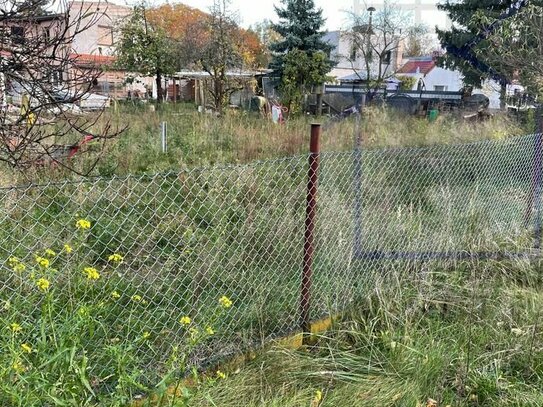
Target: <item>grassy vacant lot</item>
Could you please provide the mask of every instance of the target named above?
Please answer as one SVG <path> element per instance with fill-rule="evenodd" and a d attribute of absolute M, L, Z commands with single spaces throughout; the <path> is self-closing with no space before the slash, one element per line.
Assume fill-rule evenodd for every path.
<path fill-rule="evenodd" d="M 269 120 L 264 120 L 256 113 L 233 112 L 221 118 L 197 114 L 193 105 L 164 106 L 158 113 L 147 112 L 146 108 L 121 107 L 116 111 L 111 111 L 104 117 L 121 126 L 129 123 L 127 131 L 108 148 L 104 162 L 97 171 L 103 175 L 162 171 L 171 169 L 227 163 L 243 163 L 259 160 L 300 154 L 308 152 L 309 124 L 316 119 L 309 117 L 294 118 L 283 125 L 275 125 Z M 368 110 L 363 127 L 365 147 L 370 148 L 389 146 L 414 146 L 434 144 L 448 144 L 485 139 L 501 138 L 514 134 L 522 134 L 526 131 L 503 115 L 479 124 L 467 123 L 453 116 L 443 116 L 435 123 L 377 108 Z M 342 151 L 352 149 L 355 130 L 355 118 L 335 122 L 323 117 L 322 122 L 326 123 L 321 149 L 327 151 Z M 162 121 L 168 122 L 169 150 L 166 155 L 161 154 L 160 125 Z"/>
<path fill-rule="evenodd" d="M 15 176 L 4 172 L 3 186 L 30 180 L 56 183 L 34 187 L 6 188 L 0 198 L 0 254 L 7 260 L 0 270 L 0 348 L 8 350 L 0 354 L 0 404 L 23 406 L 63 405 L 120 406 L 142 393 L 161 392 L 186 369 L 189 360 L 225 354 L 296 327 L 302 245 L 309 118 L 297 118 L 280 127 L 253 115 L 234 112 L 222 118 L 196 114 L 191 106 L 180 105 L 152 113 L 143 108 L 123 107 L 106 113 L 114 123 L 131 125 L 118 139 L 111 141 L 94 173 L 102 178 L 77 181 L 68 174 L 50 168 Z M 351 152 L 357 121 L 353 118 L 325 126 L 323 140 L 312 313 L 314 317 L 354 304 L 332 332 L 298 353 L 274 348 L 239 371 L 204 379 L 177 399 L 151 405 L 242 406 L 418 406 L 531 406 L 543 403 L 537 389 L 542 386 L 541 287 L 539 263 L 522 257 L 511 261 L 424 261 L 360 260 L 353 256 L 354 178 L 357 156 Z M 483 123 L 467 124 L 450 116 L 433 123 L 372 108 L 363 125 L 362 207 L 363 250 L 448 250 L 524 252 L 531 247 L 532 226 L 523 224 L 533 172 L 533 137 L 506 138 L 528 132 L 502 116 Z M 160 153 L 159 122 L 169 123 L 169 151 Z M 234 302 L 226 312 L 217 301 L 224 294 Z M 449 148 L 442 146 L 488 139 L 494 141 Z M 400 150 L 379 147 L 428 146 L 433 148 Z M 81 217 L 90 221 L 89 229 L 74 227 Z M 120 264 L 111 259 L 117 253 L 124 259 Z"/>
<path fill-rule="evenodd" d="M 257 113 L 232 112 L 221 118 L 199 114 L 193 105 L 178 104 L 159 107 L 158 112 L 151 112 L 147 105 L 135 106 L 121 105 L 106 112 L 99 125 L 109 122 L 115 127 L 126 129 L 119 137 L 108 142 L 101 159 L 93 174 L 105 176 L 150 173 L 229 163 L 241 163 L 300 154 L 308 152 L 309 124 L 316 119 L 309 117 L 300 117 L 290 120 L 284 125 L 275 125 L 268 119 L 264 120 Z M 383 109 L 368 109 L 362 128 L 365 148 L 412 146 L 439 144 L 450 144 L 485 139 L 498 139 L 517 134 L 532 133 L 532 124 L 526 128 L 503 116 L 498 116 L 481 123 L 467 123 L 452 115 L 442 116 L 432 124 L 426 120 L 402 115 Z M 355 118 L 339 121 L 324 117 L 320 121 L 326 124 L 321 145 L 324 151 L 343 151 L 352 149 L 354 137 L 358 128 Z M 71 175 L 57 168 L 52 172 L 50 168 L 28 169 L 22 174 L 5 169 L 0 175 L 0 187 L 42 179 L 63 179 Z M 168 123 L 168 154 L 161 153 L 160 124 L 163 120 Z M 76 167 L 85 168 L 90 158 L 83 155 L 77 158 Z M 91 152 L 91 158 L 97 156 Z"/>

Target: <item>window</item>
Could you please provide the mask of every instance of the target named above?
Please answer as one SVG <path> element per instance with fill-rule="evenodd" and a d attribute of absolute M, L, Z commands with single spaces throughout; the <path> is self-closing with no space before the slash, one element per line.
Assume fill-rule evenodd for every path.
<path fill-rule="evenodd" d="M 13 44 L 17 45 L 21 45 L 24 43 L 25 37 L 24 28 L 19 26 L 12 26 L 11 29 L 11 40 Z"/>
<path fill-rule="evenodd" d="M 434 91 L 439 91 L 444 92 L 442 91 L 447 91 L 448 87 L 443 85 L 434 85 Z"/>
<path fill-rule="evenodd" d="M 353 43 L 351 46 L 350 55 L 350 61 L 356 61 L 357 57 L 357 49 L 356 44 Z"/>
<path fill-rule="evenodd" d="M 387 51 L 382 55 L 381 59 L 381 63 L 385 65 L 390 65 L 391 61 L 392 53 L 391 51 Z"/>
<path fill-rule="evenodd" d="M 45 27 L 44 29 L 43 27 L 43 41 L 45 42 L 49 42 L 51 38 L 50 34 L 50 30 L 49 27 Z"/>
<path fill-rule="evenodd" d="M 58 85 L 62 84 L 63 80 L 63 74 L 61 70 L 56 70 L 52 72 L 51 77 L 51 83 L 55 84 L 53 85 Z"/>
<path fill-rule="evenodd" d="M 110 46 L 113 45 L 113 31 L 111 26 L 103 26 L 99 25 L 98 28 L 98 45 Z"/>

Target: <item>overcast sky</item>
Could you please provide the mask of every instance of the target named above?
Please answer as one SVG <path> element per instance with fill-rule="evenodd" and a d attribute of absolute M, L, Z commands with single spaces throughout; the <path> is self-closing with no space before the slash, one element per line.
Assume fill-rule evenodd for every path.
<path fill-rule="evenodd" d="M 269 18 L 274 22 L 277 18 L 274 8 L 274 4 L 279 5 L 282 3 L 278 0 L 231 0 L 231 6 L 232 10 L 238 12 L 242 26 L 246 27 Z M 347 12 L 353 10 L 354 0 L 315 0 L 316 5 L 323 9 L 323 14 L 326 19 L 326 29 L 331 30 L 335 30 L 340 29 L 346 25 L 347 21 Z M 175 0 L 169 2 L 174 3 L 180 2 L 207 12 L 213 3 L 213 0 Z M 432 27 L 445 21 L 443 17 L 434 12 L 429 12 L 425 11 L 422 15 L 425 24 Z M 358 0 L 362 4 L 375 4 L 376 8 L 379 8 L 379 3 L 382 4 L 384 0 Z M 393 3 L 400 4 L 413 4 L 416 0 L 393 0 Z M 112 0 L 116 3 L 121 4 L 133 4 L 134 0 Z M 159 5 L 169 0 L 148 0 L 151 5 Z M 435 4 L 438 0 L 421 0 L 421 4 Z"/>

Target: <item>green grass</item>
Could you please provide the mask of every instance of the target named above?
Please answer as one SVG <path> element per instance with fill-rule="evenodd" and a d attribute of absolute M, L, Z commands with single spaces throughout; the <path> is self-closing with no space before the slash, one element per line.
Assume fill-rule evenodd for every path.
<path fill-rule="evenodd" d="M 310 117 L 298 117 L 290 119 L 285 125 L 277 125 L 255 113 L 232 111 L 222 117 L 198 114 L 193 104 L 163 105 L 158 112 L 151 112 L 146 105 L 137 106 L 123 105 L 105 112 L 96 126 L 99 133 L 108 122 L 114 129 L 126 129 L 120 136 L 107 142 L 103 151 L 97 145 L 89 147 L 91 153 L 79 155 L 70 165 L 83 172 L 100 155 L 100 161 L 91 174 L 103 176 L 152 173 L 221 164 L 236 164 L 307 153 L 309 146 L 309 124 L 315 120 L 325 123 L 321 145 L 322 151 L 348 151 L 353 149 L 355 135 L 359 132 L 355 117 L 337 121 L 324 117 L 320 120 Z M 382 108 L 372 108 L 367 110 L 362 128 L 362 134 L 365 148 L 412 146 L 453 144 L 484 139 L 502 139 L 512 135 L 528 134 L 533 131 L 531 124 L 524 126 L 501 114 L 481 123 L 469 123 L 453 115 L 444 115 L 431 124 L 427 119 L 406 116 Z M 0 187 L 35 181 L 73 177 L 70 173 L 59 168 L 26 168 L 22 174 L 5 168 L 0 175 Z M 161 150 L 160 125 L 162 121 L 168 122 L 168 153 L 163 154 Z M 56 140 L 61 144 L 67 140 Z"/>
<path fill-rule="evenodd" d="M 325 395 L 320 406 L 427 406 L 430 398 L 440 406 L 534 406 L 542 404 L 543 364 L 541 318 L 543 299 L 541 292 L 540 263 L 519 261 L 508 264 L 489 262 L 442 264 L 414 265 L 408 268 L 399 264 L 390 264 L 386 273 L 366 274 L 366 295 L 334 327 L 332 331 L 319 338 L 315 345 L 296 352 L 275 347 L 239 371 L 231 373 L 228 379 L 220 385 L 197 394 L 194 406 L 311 406 L 317 389 Z"/>
<path fill-rule="evenodd" d="M 125 405 L 135 396 L 163 389 L 191 364 L 222 357 L 296 328 L 303 246 L 309 118 L 297 118 L 280 127 L 251 114 L 232 113 L 222 118 L 195 114 L 192 106 L 178 105 L 156 113 L 125 107 L 107 113 L 114 122 L 131 124 L 128 130 L 109 144 L 93 178 L 81 180 L 65 172 L 48 168 L 0 180 L 4 186 L 31 180 L 43 185 L 3 189 L 0 198 L 0 258 L 19 257 L 28 270 L 17 276 L 7 262 L 0 267 L 0 346 L 9 351 L 0 354 L 0 404 L 8 406 L 72 405 L 99 406 Z M 356 123 L 350 119 L 329 126 L 323 133 L 312 307 L 313 318 L 348 308 L 351 312 L 333 333 L 305 352 L 272 351 L 224 382 L 203 380 L 185 399 L 196 405 L 310 405 L 317 389 L 325 391 L 325 405 L 416 405 L 431 397 L 446 405 L 500 405 L 500 396 L 514 405 L 538 405 L 536 386 L 540 385 L 539 265 L 526 262 L 364 262 L 353 258 L 354 184 L 355 156 L 352 152 Z M 364 250 L 491 250 L 524 251 L 532 247 L 532 226 L 523 225 L 532 176 L 533 137 L 506 138 L 523 130 L 501 116 L 473 126 L 446 115 L 433 123 L 417 118 L 400 118 L 385 110 L 371 109 L 365 121 L 361 203 Z M 34 257 L 50 247 L 59 253 L 66 242 L 75 246 L 77 256 L 60 256 L 55 272 L 36 268 Z M 192 344 L 190 332 L 178 322 L 181 316 L 190 316 L 202 333 L 210 322 L 217 333 Z M 169 153 L 160 153 L 159 122 L 168 120 L 170 132 Z M 216 320 L 217 299 L 224 294 L 232 299 L 234 308 Z M 83 238 L 73 227 L 80 217 L 88 218 L 93 225 Z M 82 268 L 93 265 L 102 273 L 98 281 L 85 280 Z M 52 284 L 45 296 L 37 287 L 37 278 L 46 276 Z M 116 251 L 125 257 L 122 265 L 114 269 L 107 258 Z M 24 333 L 15 335 L 9 328 L 13 321 L 22 324 Z M 28 342 L 38 352 L 25 355 L 21 345 Z M 459 147 L 446 145 L 477 140 L 491 140 Z M 397 150 L 399 145 L 433 148 Z M 30 369 L 14 366 L 18 361 Z"/>

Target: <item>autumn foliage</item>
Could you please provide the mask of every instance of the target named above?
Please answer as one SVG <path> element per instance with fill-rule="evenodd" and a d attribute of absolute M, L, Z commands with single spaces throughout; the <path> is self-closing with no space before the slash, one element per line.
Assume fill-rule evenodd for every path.
<path fill-rule="evenodd" d="M 210 30 L 209 21 L 210 15 L 198 9 L 182 4 L 165 4 L 158 7 L 147 10 L 147 17 L 149 22 L 165 31 L 168 36 L 172 39 L 179 42 L 181 49 L 180 61 L 188 68 L 192 67 L 198 63 L 198 51 L 204 48 L 210 36 Z M 243 56 L 244 62 L 248 68 L 256 68 L 266 65 L 266 51 L 258 36 L 255 32 L 238 27 L 237 29 L 236 42 L 240 52 Z"/>

